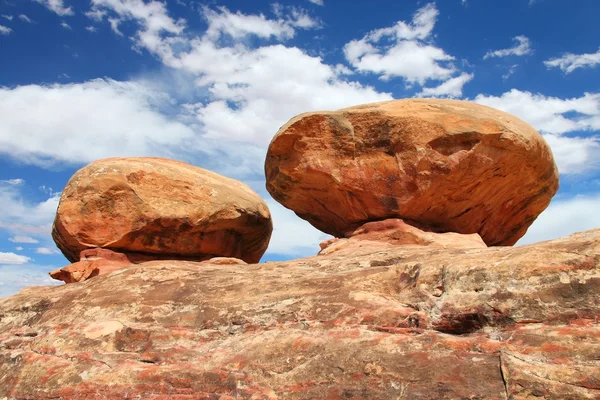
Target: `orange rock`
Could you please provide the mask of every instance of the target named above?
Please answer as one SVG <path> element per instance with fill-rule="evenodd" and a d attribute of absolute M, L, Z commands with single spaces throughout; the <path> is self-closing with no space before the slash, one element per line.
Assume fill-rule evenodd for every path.
<path fill-rule="evenodd" d="M 88 248 L 100 247 L 126 253 L 137 253 L 151 259 L 204 259 L 217 256 L 240 258 L 247 262 L 258 262 L 267 248 L 272 230 L 272 223 L 268 208 L 264 201 L 245 184 L 179 161 L 156 158 L 111 158 L 94 162 L 75 173 L 68 183 L 62 194 L 52 232 L 53 238 L 67 259 L 73 262 L 79 260 L 79 253 Z"/>
<path fill-rule="evenodd" d="M 131 265 L 117 274 L 108 274 L 74 285 L 25 288 L 17 295 L 0 299 L 0 398 L 21 399 L 307 399 L 424 399 L 599 399 L 600 391 L 600 228 L 556 240 L 525 246 L 482 248 L 438 248 L 419 246 L 391 246 L 382 251 L 367 240 L 361 248 L 342 249 L 332 254 L 287 261 L 270 262 L 243 266 L 168 260 Z"/>
<path fill-rule="evenodd" d="M 67 266 L 49 273 L 53 279 L 61 280 L 68 283 L 80 282 L 92 277 L 109 273 L 130 265 L 133 263 L 125 254 L 115 252 L 105 249 L 96 248 L 84 250 L 80 253 L 79 261 Z"/>
<path fill-rule="evenodd" d="M 364 246 L 366 241 L 371 246 L 377 246 L 376 242 L 390 246 L 408 245 L 423 246 L 429 246 L 439 248 L 486 248 L 486 245 L 478 234 L 460 234 L 452 232 L 442 233 L 428 232 L 406 223 L 400 219 L 389 219 L 382 221 L 378 221 L 366 223 L 356 230 L 348 235 L 350 238 L 333 239 L 320 243 L 321 250 L 319 254 L 324 255 L 354 246 L 357 247 Z"/>
<path fill-rule="evenodd" d="M 344 237 L 366 222 L 391 218 L 416 221 L 442 232 L 478 233 L 487 245 L 512 245 L 525 233 L 528 227 L 547 206 L 558 188 L 558 174 L 550 148 L 543 139 L 532 127 L 513 116 L 497 110 L 465 101 L 427 99 L 411 99 L 371 104 L 330 112 L 307 113 L 295 117 L 280 129 L 270 144 L 265 164 L 268 191 L 278 201 L 317 228 L 338 237 Z"/>

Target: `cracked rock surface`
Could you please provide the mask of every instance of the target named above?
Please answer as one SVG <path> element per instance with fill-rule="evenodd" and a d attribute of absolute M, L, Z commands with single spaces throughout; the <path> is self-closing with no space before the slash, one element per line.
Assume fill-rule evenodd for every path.
<path fill-rule="evenodd" d="M 337 237 L 344 237 L 364 223 L 392 218 L 399 218 L 429 226 L 438 232 L 477 233 L 488 246 L 515 244 L 535 219 L 547 206 L 558 188 L 558 173 L 549 147 L 540 134 L 523 121 L 507 113 L 467 101 L 431 99 L 409 99 L 362 105 L 336 111 L 305 113 L 293 118 L 279 130 L 269 147 L 265 163 L 267 188 L 273 198 L 322 231 Z"/>
<path fill-rule="evenodd" d="M 23 399 L 111 399 L 134 398 L 175 399 L 600 399 L 600 229 L 523 247 L 439 248 L 409 245 L 395 246 L 346 245 L 329 254 L 290 261 L 245 265 L 241 264 L 181 261 L 154 261 L 134 264 L 114 272 L 64 286 L 27 288 L 14 296 L 0 300 L 0 397 Z"/>

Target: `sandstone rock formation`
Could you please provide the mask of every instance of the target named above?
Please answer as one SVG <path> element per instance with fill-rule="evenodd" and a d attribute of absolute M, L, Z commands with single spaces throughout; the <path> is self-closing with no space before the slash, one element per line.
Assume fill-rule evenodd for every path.
<path fill-rule="evenodd" d="M 281 128 L 270 144 L 265 164 L 268 191 L 275 199 L 320 230 L 338 237 L 344 237 L 366 222 L 392 218 L 416 221 L 438 231 L 469 234 L 478 233 L 487 245 L 512 245 L 524 234 L 529 226 L 547 206 L 558 188 L 558 174 L 550 149 L 543 139 L 531 126 L 506 113 L 474 103 L 453 100 L 413 99 L 370 104 L 331 112 L 308 113 L 297 116 Z"/>
<path fill-rule="evenodd" d="M 122 253 L 136 253 L 158 259 L 204 259 L 217 256 L 240 258 L 247 262 L 258 262 L 267 248 L 272 230 L 272 224 L 269 211 L 264 201 L 245 184 L 179 161 L 156 158 L 111 158 L 94 162 L 75 173 L 62 193 L 52 232 L 53 238 L 65 256 L 72 262 L 76 262 L 83 250 L 99 247 Z"/>
<path fill-rule="evenodd" d="M 356 243 L 329 254 L 292 261 L 245 265 L 229 265 L 180 261 L 154 261 L 138 264 L 74 285 L 29 288 L 14 296 L 0 300 L 0 398 L 33 399 L 341 399 L 600 399 L 600 229 L 544 243 L 519 247 L 465 248 L 437 248 L 429 246 L 389 246 L 383 250 Z"/>
<path fill-rule="evenodd" d="M 478 234 L 460 234 L 452 232 L 444 233 L 436 233 L 424 231 L 404 222 L 400 219 L 388 219 L 386 220 L 367 223 L 348 235 L 348 238 L 336 238 L 320 243 L 321 251 L 319 254 L 330 254 L 344 248 L 357 248 L 368 246 L 372 249 L 379 248 L 383 251 L 386 247 L 401 246 L 428 246 L 436 248 L 485 248 L 487 247 L 481 238 Z"/>

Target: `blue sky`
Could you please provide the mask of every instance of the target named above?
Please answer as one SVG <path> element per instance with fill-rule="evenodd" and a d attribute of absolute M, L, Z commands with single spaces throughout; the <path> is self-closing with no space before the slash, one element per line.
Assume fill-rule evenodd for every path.
<path fill-rule="evenodd" d="M 294 115 L 307 111 L 336 109 L 363 103 L 405 97 L 445 97 L 472 100 L 513 113 L 537 128 L 552 147 L 561 175 L 561 188 L 551 204 L 530 229 L 520 244 L 563 236 L 576 231 L 600 227 L 600 99 L 600 2 L 593 0 L 467 0 L 351 2 L 336 0 L 256 1 L 42 0 L 0 0 L 0 211 L 0 297 L 12 294 L 25 286 L 51 283 L 46 272 L 67 264 L 50 238 L 50 228 L 62 188 L 75 171 L 93 160 L 104 157 L 153 155 L 180 159 L 248 183 L 266 200 L 273 214 L 275 231 L 265 260 L 285 259 L 316 254 L 323 235 L 272 200 L 264 188 L 263 162 L 268 143 L 278 128 Z"/>

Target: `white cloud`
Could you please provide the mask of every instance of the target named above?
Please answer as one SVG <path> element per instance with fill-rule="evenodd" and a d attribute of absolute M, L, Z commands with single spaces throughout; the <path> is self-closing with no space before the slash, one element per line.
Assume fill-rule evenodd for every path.
<path fill-rule="evenodd" d="M 23 249 L 23 247 L 19 246 L 15 248 L 17 251 L 22 251 Z"/>
<path fill-rule="evenodd" d="M 518 67 L 518 64 L 512 64 L 514 65 L 510 66 L 506 74 L 505 73 L 502 77 L 503 80 L 507 80 L 509 77 L 513 75 Z"/>
<path fill-rule="evenodd" d="M 53 286 L 60 285 L 63 283 L 49 277 L 48 272 L 56 268 L 56 266 L 41 266 L 29 264 L 25 265 L 20 265 L 17 267 L 9 265 L 0 265 L 0 298 L 16 294 L 18 292 L 25 287 L 34 286 Z"/>
<path fill-rule="evenodd" d="M 519 56 L 528 55 L 533 53 L 530 41 L 526 36 L 520 35 L 513 38 L 513 41 L 516 42 L 514 46 L 510 48 L 498 50 L 490 51 L 484 55 L 483 59 L 487 59 L 493 57 L 504 57 L 512 55 Z"/>
<path fill-rule="evenodd" d="M 17 185 L 21 185 L 25 183 L 25 181 L 24 180 L 20 178 L 15 178 L 17 179 L 1 180 L 0 179 L 0 184 Z"/>
<path fill-rule="evenodd" d="M 297 217 L 294 212 L 284 207 L 274 200 L 269 198 L 266 202 L 271 212 L 274 228 L 267 254 L 284 254 L 290 256 L 300 256 L 315 255 L 320 251 L 319 243 L 332 237 L 317 230 L 307 222 Z"/>
<path fill-rule="evenodd" d="M 0 184 L 0 209 L 4 210 L 0 216 L 0 228 L 9 232 L 14 236 L 8 240 L 17 243 L 37 243 L 39 238 L 49 239 L 50 235 L 51 225 L 55 215 L 59 200 L 60 193 L 56 193 L 44 200 L 39 202 L 28 201 L 23 195 L 19 186 L 11 185 L 4 185 Z"/>
<path fill-rule="evenodd" d="M 153 0 L 148 2 L 143 2 L 139 0 L 92 0 L 92 8 L 85 14 L 93 18 L 100 19 L 110 11 L 118 15 L 110 25 L 118 30 L 118 26 L 121 21 L 128 20 L 134 20 L 139 22 L 142 27 L 137 33 L 134 39 L 137 47 L 146 48 L 151 52 L 161 54 L 167 52 L 171 52 L 170 43 L 166 40 L 173 35 L 177 35 L 181 33 L 185 26 L 185 20 L 181 19 L 176 21 L 169 17 L 165 3 Z"/>
<path fill-rule="evenodd" d="M 0 16 L 3 16 L 1 17 L 10 21 L 14 20 L 13 19 L 13 16 L 11 15 L 7 15 L 3 14 Z"/>
<path fill-rule="evenodd" d="M 66 16 L 75 15 L 71 7 L 65 7 L 63 0 L 34 0 L 47 8 L 60 16 Z"/>
<path fill-rule="evenodd" d="M 591 68 L 600 65 L 600 49 L 596 53 L 578 54 L 566 53 L 559 57 L 544 61 L 544 63 L 548 68 L 557 67 L 567 74 L 572 72 L 579 68 Z"/>
<path fill-rule="evenodd" d="M 546 133 L 559 134 L 584 130 L 589 131 L 600 130 L 600 93 L 585 93 L 582 97 L 565 99 L 513 89 L 498 96 L 477 95 L 475 101 L 479 103 L 503 110 L 516 116 L 533 125 L 537 129 Z M 564 115 L 573 113 L 577 115 Z"/>
<path fill-rule="evenodd" d="M 159 109 L 171 107 L 171 99 L 161 93 L 157 93 L 138 83 L 99 79 L 79 84 L 55 84 L 47 86 L 36 85 L 18 86 L 14 88 L 0 88 L 0 152 L 21 162 L 44 166 L 60 162 L 74 164 L 86 163 L 96 159 L 111 156 L 155 155 L 170 156 L 174 148 L 185 148 L 195 134 L 191 128 L 161 113 Z"/>
<path fill-rule="evenodd" d="M 436 87 L 430 88 L 424 88 L 418 95 L 428 97 L 458 97 L 462 96 L 462 89 L 464 85 L 468 82 L 474 78 L 474 74 L 464 73 L 456 77 L 451 78 Z"/>
<path fill-rule="evenodd" d="M 600 194 L 585 196 L 580 196 L 565 199 L 555 198 L 550 205 L 537 219 L 529 228 L 527 233 L 518 243 L 519 245 L 526 244 L 563 237 L 572 233 L 593 229 L 600 228 L 600 198 Z"/>
<path fill-rule="evenodd" d="M 382 79 L 386 80 L 395 77 L 401 77 L 410 83 L 424 84 L 427 79 L 442 80 L 447 80 L 456 72 L 456 68 L 449 62 L 455 59 L 441 49 L 430 44 L 433 29 L 439 13 L 434 4 L 430 3 L 420 9 L 415 13 L 411 22 L 398 21 L 394 26 L 371 31 L 361 39 L 351 41 L 344 46 L 344 53 L 346 58 L 354 68 L 362 72 L 370 72 L 380 74 Z M 384 44 L 391 41 L 389 46 Z"/>
<path fill-rule="evenodd" d="M 324 1 L 322 0 L 307 0 L 312 3 L 320 6 L 324 6 Z"/>
<path fill-rule="evenodd" d="M 8 240 L 14 243 L 39 243 L 39 241 L 38 240 L 28 236 L 22 236 L 18 235 L 10 238 Z"/>
<path fill-rule="evenodd" d="M 60 25 L 62 25 L 60 26 L 66 29 L 71 30 L 72 30 L 71 26 L 67 23 L 63 21 L 62 21 Z"/>
<path fill-rule="evenodd" d="M 19 19 L 23 21 L 31 24 L 32 23 L 34 22 L 26 15 L 22 14 L 21 13 L 18 17 Z"/>
<path fill-rule="evenodd" d="M 1 25 L 0 26 L 0 35 L 6 35 L 10 34 L 13 30 L 11 28 Z"/>
<path fill-rule="evenodd" d="M 20 255 L 10 252 L 0 252 L 0 265 L 17 265 L 24 264 L 32 260 L 28 257 Z"/>
<path fill-rule="evenodd" d="M 40 247 L 36 249 L 36 253 L 38 254 L 47 255 L 60 254 L 60 252 L 56 249 L 55 248 L 53 249 L 45 247 Z"/>
<path fill-rule="evenodd" d="M 561 173 L 577 173 L 596 168 L 600 160 L 600 97 L 600 93 L 587 93 L 578 98 L 562 99 L 513 89 L 499 96 L 478 95 L 475 99 L 476 102 L 505 111 L 514 115 L 529 123 L 535 128 L 543 133 L 546 140 L 553 150 L 556 162 Z M 592 133 L 585 136 L 576 137 L 564 136 L 566 133 L 587 131 Z"/>
<path fill-rule="evenodd" d="M 97 32 L 97 28 L 96 28 L 93 26 L 88 26 L 84 28 L 86 29 L 86 30 L 93 33 L 96 32 Z"/>
<path fill-rule="evenodd" d="M 249 35 L 254 35 L 265 39 L 269 38 L 286 39 L 292 38 L 295 34 L 295 27 L 306 29 L 313 28 L 319 26 L 318 22 L 303 12 L 295 9 L 291 9 L 290 14 L 287 18 L 281 18 L 274 20 L 266 18 L 263 14 L 253 15 L 244 14 L 240 12 L 232 13 L 225 7 L 219 7 L 216 11 L 205 6 L 203 14 L 209 25 L 205 35 L 212 40 L 220 38 L 223 34 L 235 39 L 239 39 Z"/>

